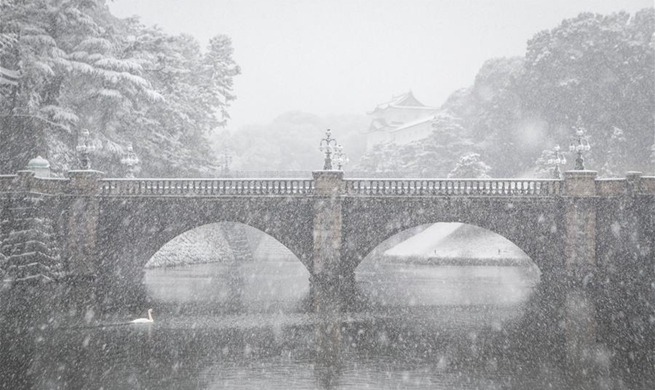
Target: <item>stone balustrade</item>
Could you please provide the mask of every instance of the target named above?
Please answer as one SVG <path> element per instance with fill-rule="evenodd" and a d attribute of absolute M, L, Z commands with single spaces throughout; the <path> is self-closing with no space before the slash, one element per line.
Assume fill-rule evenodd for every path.
<path fill-rule="evenodd" d="M 596 194 L 599 196 L 615 196 L 622 195 L 626 193 L 626 178 L 612 178 L 610 179 L 596 179 L 595 183 L 596 189 Z"/>
<path fill-rule="evenodd" d="M 350 195 L 399 196 L 403 195 L 448 196 L 460 196 L 464 195 L 471 196 L 551 196 L 563 194 L 562 180 L 548 179 L 433 179 L 428 180 L 422 179 L 406 179 L 398 180 L 388 179 L 384 180 L 366 179 L 346 179 L 346 193 Z"/>
<path fill-rule="evenodd" d="M 641 179 L 640 188 L 640 192 L 643 194 L 655 194 L 655 176 L 642 176 Z"/>
<path fill-rule="evenodd" d="M 571 195 L 566 188 L 567 180 L 545 179 L 420 179 L 388 178 L 344 179 L 340 177 L 339 194 L 350 196 L 561 196 Z M 316 195 L 315 180 L 303 178 L 290 178 L 190 179 L 132 179 L 114 178 L 97 180 L 102 176 L 98 173 L 84 180 L 89 180 L 89 186 L 97 190 L 90 192 L 105 196 L 177 196 L 294 195 Z M 0 175 L 0 192 L 19 192 L 27 190 L 33 192 L 47 194 L 64 194 L 77 193 L 69 178 L 35 178 L 30 171 L 22 171 L 17 175 Z M 633 192 L 639 194 L 655 194 L 655 176 L 641 176 L 637 173 L 627 178 L 595 178 L 591 190 L 595 196 L 622 196 Z M 74 171 L 81 175 L 84 171 Z"/>
<path fill-rule="evenodd" d="M 158 196 L 222 196 L 245 195 L 311 195 L 314 191 L 314 181 L 307 179 L 183 179 L 105 179 L 99 181 L 100 189 L 99 194 L 103 196 L 147 195 Z"/>

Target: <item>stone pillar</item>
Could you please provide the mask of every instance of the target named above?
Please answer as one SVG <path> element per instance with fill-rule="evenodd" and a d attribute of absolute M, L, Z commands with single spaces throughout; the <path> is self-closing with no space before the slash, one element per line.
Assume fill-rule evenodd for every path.
<path fill-rule="evenodd" d="M 313 243 L 313 257 L 311 283 L 315 309 L 322 312 L 332 306 L 334 310 L 338 310 L 342 307 L 340 297 L 344 282 L 353 279 L 342 275 L 341 264 L 342 228 L 342 197 L 344 190 L 343 171 L 314 171 L 313 175 L 315 182 L 315 198 Z"/>
<path fill-rule="evenodd" d="M 565 223 L 566 229 L 565 250 L 567 274 L 569 281 L 577 284 L 589 282 L 595 268 L 595 230 L 596 216 L 595 203 L 596 189 L 595 185 L 596 171 L 566 171 L 565 176 L 565 193 L 568 201 L 566 205 L 566 218 Z"/>
<path fill-rule="evenodd" d="M 641 180 L 642 172 L 634 171 L 630 171 L 626 173 L 627 195 L 632 196 L 636 195 L 640 192 L 641 186 Z"/>
<path fill-rule="evenodd" d="M 19 192 L 26 193 L 31 191 L 33 180 L 34 182 L 35 172 L 30 170 L 21 170 L 16 172 L 16 178 L 15 178 L 12 186 L 15 192 Z"/>
<path fill-rule="evenodd" d="M 595 311 L 593 299 L 593 286 L 597 273 L 595 249 L 596 245 L 596 207 L 595 203 L 596 189 L 595 181 L 597 173 L 593 171 L 566 171 L 565 176 L 565 193 L 566 199 L 564 247 L 565 251 L 566 280 L 564 284 L 566 288 L 564 307 L 564 316 L 566 323 L 566 350 L 569 360 L 570 375 L 574 383 L 581 383 L 586 381 L 593 370 L 589 370 L 596 352 Z"/>
<path fill-rule="evenodd" d="M 99 190 L 99 181 L 103 176 L 103 172 L 89 170 L 68 171 L 69 180 L 69 194 L 74 195 L 70 200 L 68 208 L 68 216 L 67 237 L 65 251 L 66 263 L 72 295 L 70 300 L 73 305 L 84 309 L 95 304 L 95 286 L 97 274 L 97 260 L 96 247 L 99 206 L 97 195 Z"/>

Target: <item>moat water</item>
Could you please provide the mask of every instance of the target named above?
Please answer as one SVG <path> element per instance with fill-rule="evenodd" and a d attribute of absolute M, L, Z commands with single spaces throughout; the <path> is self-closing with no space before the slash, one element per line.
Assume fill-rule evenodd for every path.
<path fill-rule="evenodd" d="M 96 324 L 93 313 L 87 313 L 88 323 L 51 326 L 47 320 L 16 336 L 4 335 L 2 365 L 3 389 L 385 389 L 571 389 L 558 340 L 544 340 L 557 324 L 548 312 L 540 311 L 538 275 L 524 267 L 471 267 L 414 265 L 390 262 L 361 264 L 357 274 L 357 306 L 347 313 L 308 313 L 310 295 L 309 274 L 296 259 L 279 261 L 255 261 L 243 264 L 210 264 L 146 270 L 144 282 L 155 320 L 153 324 L 117 324 L 134 317 L 119 315 L 102 319 L 104 324 Z M 592 373 L 580 388 L 609 389 L 652 388 L 647 376 L 633 382 L 613 372 L 610 353 L 600 351 L 593 361 Z"/>

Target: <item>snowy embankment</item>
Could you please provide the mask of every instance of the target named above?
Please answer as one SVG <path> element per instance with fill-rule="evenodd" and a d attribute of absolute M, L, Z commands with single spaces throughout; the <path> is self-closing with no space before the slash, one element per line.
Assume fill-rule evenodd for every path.
<path fill-rule="evenodd" d="M 214 224 L 215 225 L 206 225 L 192 230 L 175 238 L 165 245 L 146 263 L 146 268 L 166 267 L 217 262 L 234 261 L 234 254 L 225 236 L 224 230 L 222 226 Z"/>
<path fill-rule="evenodd" d="M 505 238 L 488 230 L 474 226 L 457 223 L 437 223 L 392 247 L 384 252 L 384 261 L 392 262 L 402 258 L 404 263 L 409 263 L 444 265 L 492 265 L 513 266 L 530 264 L 530 259 L 521 249 Z"/>

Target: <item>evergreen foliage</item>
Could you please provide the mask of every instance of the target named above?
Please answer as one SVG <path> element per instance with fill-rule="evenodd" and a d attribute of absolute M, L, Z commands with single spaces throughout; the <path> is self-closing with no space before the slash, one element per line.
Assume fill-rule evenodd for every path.
<path fill-rule="evenodd" d="M 195 39 L 187 36 L 171 36 L 154 27 L 146 27 L 133 18 L 119 19 L 110 14 L 104 0 L 38 0 L 28 1 L 8 0 L 0 3 L 0 66 L 20 72 L 18 85 L 0 85 L 0 134 L 10 143 L 3 146 L 4 157 L 0 162 L 0 170 L 12 172 L 23 167 L 30 158 L 40 154 L 48 159 L 56 172 L 78 167 L 75 151 L 79 130 L 89 128 L 97 150 L 93 156 L 93 167 L 114 176 L 123 174 L 125 168 L 119 164 L 128 144 L 132 143 L 143 164 L 142 175 L 167 176 L 185 174 L 202 174 L 215 166 L 207 140 L 214 130 L 224 125 L 228 117 L 227 109 L 234 98 L 232 79 L 241 72 L 232 59 L 232 47 L 229 37 L 219 35 L 211 39 L 204 54 Z"/>
<path fill-rule="evenodd" d="M 448 174 L 448 178 L 489 178 L 488 172 L 492 169 L 480 159 L 480 155 L 476 153 L 468 153 L 461 156 L 458 161 L 454 169 Z"/>
<path fill-rule="evenodd" d="M 544 167 L 535 165 L 535 156 L 541 156 L 543 150 L 557 144 L 566 145 L 573 141 L 576 126 L 585 127 L 592 150 L 585 154 L 585 167 L 599 171 L 601 176 L 622 176 L 628 169 L 653 173 L 653 164 L 648 162 L 655 157 L 653 150 L 655 121 L 655 8 L 646 8 L 631 16 L 624 12 L 607 15 L 584 13 L 566 20 L 551 30 L 539 32 L 527 42 L 526 57 L 491 59 L 482 66 L 471 87 L 455 91 L 440 109 L 453 117 L 450 121 L 458 124 L 450 139 L 437 140 L 433 135 L 414 144 L 425 146 L 434 143 L 430 148 L 450 148 L 453 142 L 459 142 L 458 153 L 416 153 L 417 146 L 400 146 L 386 145 L 375 148 L 366 154 L 359 166 L 383 170 L 383 163 L 405 168 L 428 165 L 428 172 L 439 175 L 444 169 L 433 167 L 454 167 L 458 156 L 464 152 L 477 153 L 493 167 L 491 174 L 496 177 L 532 176 L 536 172 L 545 176 Z M 400 156 L 400 149 L 411 149 L 413 156 Z M 569 164 L 561 169 L 573 169 L 574 158 L 569 158 Z"/>

